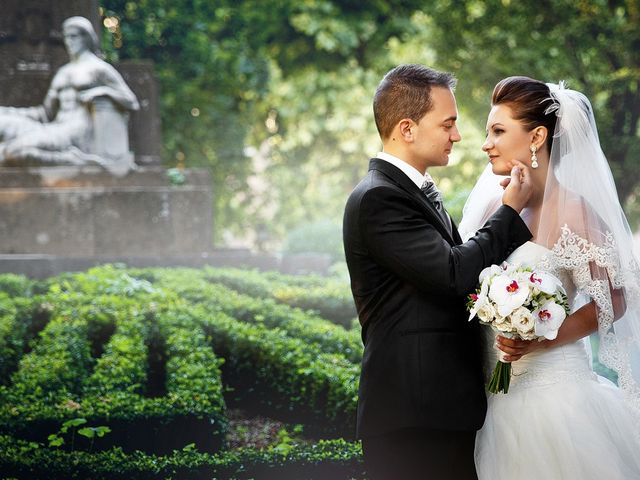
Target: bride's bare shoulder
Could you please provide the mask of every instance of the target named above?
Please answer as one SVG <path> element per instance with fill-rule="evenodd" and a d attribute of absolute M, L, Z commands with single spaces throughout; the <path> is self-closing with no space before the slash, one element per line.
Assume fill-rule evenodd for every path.
<path fill-rule="evenodd" d="M 599 243 L 605 238 L 608 228 L 604 221 L 598 215 L 595 210 L 584 197 L 569 191 L 565 196 L 561 212 L 564 226 L 568 228 L 570 232 L 593 242 Z"/>

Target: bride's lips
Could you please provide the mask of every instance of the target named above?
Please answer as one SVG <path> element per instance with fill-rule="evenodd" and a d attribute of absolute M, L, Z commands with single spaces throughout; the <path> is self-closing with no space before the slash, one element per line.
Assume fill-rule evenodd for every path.
<path fill-rule="evenodd" d="M 491 155 L 487 156 L 489 157 L 489 162 L 493 163 L 493 162 L 497 157 L 498 159 L 498 155 Z"/>

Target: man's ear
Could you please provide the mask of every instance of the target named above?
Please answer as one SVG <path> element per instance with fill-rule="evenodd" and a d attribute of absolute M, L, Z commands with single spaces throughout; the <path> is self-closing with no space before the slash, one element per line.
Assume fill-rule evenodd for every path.
<path fill-rule="evenodd" d="M 398 132 L 400 136 L 404 141 L 409 143 L 414 141 L 414 129 L 415 123 L 413 120 L 406 118 L 408 119 L 402 119 L 398 124 Z"/>

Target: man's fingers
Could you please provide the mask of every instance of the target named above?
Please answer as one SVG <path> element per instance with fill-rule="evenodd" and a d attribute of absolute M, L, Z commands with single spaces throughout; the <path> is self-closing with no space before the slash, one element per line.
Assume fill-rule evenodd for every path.
<path fill-rule="evenodd" d="M 520 213 L 527 204 L 532 193 L 533 187 L 530 174 L 527 167 L 519 161 L 513 161 L 513 167 L 511 170 L 508 183 L 503 194 L 502 200 L 503 204 L 509 206 Z"/>
<path fill-rule="evenodd" d="M 513 162 L 514 166 L 519 168 L 520 172 L 520 179 L 521 183 L 530 183 L 531 173 L 530 169 L 524 164 L 521 162 L 517 160 L 513 160 Z"/>
<path fill-rule="evenodd" d="M 500 181 L 500 185 L 504 188 L 506 188 L 509 184 L 511 181 L 511 177 L 507 177 Z"/>
<path fill-rule="evenodd" d="M 514 166 L 511 171 L 511 179 L 510 183 L 514 185 L 519 185 L 521 182 L 521 168 L 517 166 Z"/>

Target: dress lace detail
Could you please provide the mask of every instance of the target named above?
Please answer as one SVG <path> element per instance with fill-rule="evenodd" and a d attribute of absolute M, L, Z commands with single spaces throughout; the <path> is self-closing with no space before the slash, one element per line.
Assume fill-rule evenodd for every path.
<path fill-rule="evenodd" d="M 627 273 L 621 268 L 612 237 L 602 236 L 603 241 L 596 245 L 565 227 L 561 237 L 551 249 L 529 241 L 514 251 L 506 262 L 513 264 L 522 264 L 554 274 L 564 283 L 573 312 L 587 301 L 593 301 L 597 304 L 600 339 L 600 360 L 604 359 L 602 333 L 611 344 L 609 364 L 618 367 L 620 389 L 593 372 L 586 339 L 556 347 L 532 352 L 512 364 L 511 386 L 508 394 L 489 395 L 486 421 L 476 438 L 475 456 L 479 480 L 537 480 L 541 478 L 595 480 L 603 479 L 628 480 L 640 478 L 640 429 L 636 419 L 638 397 L 634 390 L 637 386 L 631 377 L 631 362 L 624 358 L 625 351 L 614 332 L 623 320 L 614 320 L 611 288 L 618 286 L 630 287 L 622 277 Z M 495 365 L 497 353 L 493 348 L 487 359 L 488 373 Z M 494 332 L 488 328 L 484 332 L 494 338 Z"/>
<path fill-rule="evenodd" d="M 523 372 L 506 395 L 489 395 L 486 421 L 476 440 L 476 464 L 480 480 L 537 480 L 544 477 L 562 480 L 640 480 L 640 263 L 633 253 L 633 237 L 618 198 L 612 173 L 599 141 L 592 105 L 584 94 L 549 83 L 550 97 L 544 100 L 555 107 L 557 119 L 541 201 L 524 216 L 541 244 L 523 245 L 515 257 L 533 262 L 530 266 L 551 272 L 563 282 L 573 313 L 589 302 L 590 321 L 597 324 L 600 362 L 617 373 L 619 389 L 599 376 L 589 378 L 591 364 L 586 339 L 558 347 L 535 351 L 514 362 Z M 476 185 L 465 206 L 465 231 L 475 232 L 482 227 L 482 214 L 493 208 L 488 199 L 502 195 L 499 178 L 489 165 Z"/>
<path fill-rule="evenodd" d="M 570 278 L 577 292 L 589 297 L 597 305 L 598 332 L 600 340 L 599 355 L 600 362 L 618 374 L 618 383 L 640 426 L 640 387 L 633 377 L 630 354 L 634 338 L 629 338 L 623 343 L 615 333 L 614 310 L 612 298 L 612 290 L 623 289 L 627 300 L 638 298 L 638 287 L 640 280 L 635 263 L 625 269 L 621 264 L 614 239 L 610 232 L 604 233 L 602 244 L 596 244 L 585 239 L 565 225 L 562 229 L 560 237 L 549 253 L 540 260 L 539 267 L 552 273 L 563 279 Z"/>

